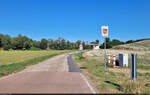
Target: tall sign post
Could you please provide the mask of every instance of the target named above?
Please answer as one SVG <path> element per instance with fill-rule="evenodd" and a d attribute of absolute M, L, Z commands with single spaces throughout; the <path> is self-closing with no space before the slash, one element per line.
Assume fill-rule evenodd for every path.
<path fill-rule="evenodd" d="M 106 72 L 106 39 L 108 36 L 108 26 L 101 26 L 101 30 L 102 36 L 103 36 L 105 40 L 104 45 L 104 65 L 105 63 L 104 67 L 104 71 Z"/>

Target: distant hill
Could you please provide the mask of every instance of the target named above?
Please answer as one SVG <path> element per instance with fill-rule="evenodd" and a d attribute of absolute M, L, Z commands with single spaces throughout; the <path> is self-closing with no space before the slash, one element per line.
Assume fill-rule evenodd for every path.
<path fill-rule="evenodd" d="M 136 51 L 141 50 L 149 50 L 150 52 L 150 38 L 146 38 L 148 39 L 141 39 L 131 42 L 133 43 L 126 44 L 115 46 L 111 49 L 114 49 L 127 50 L 138 50 Z"/>

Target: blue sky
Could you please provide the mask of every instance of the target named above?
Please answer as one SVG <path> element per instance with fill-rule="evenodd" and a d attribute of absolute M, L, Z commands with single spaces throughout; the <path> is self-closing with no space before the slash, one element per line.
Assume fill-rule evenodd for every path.
<path fill-rule="evenodd" d="M 8 34 L 13 37 L 19 34 L 25 35 L 35 40 L 39 40 L 42 38 L 50 38 L 55 39 L 59 37 L 62 37 L 68 40 L 73 41 L 79 40 L 86 41 L 93 41 L 99 39 L 102 44 L 103 40 L 100 31 L 100 27 L 103 25 L 108 25 L 110 30 L 109 37 L 112 39 L 118 39 L 123 41 L 132 40 L 143 38 L 150 38 L 150 0 L 0 0 L 0 33 L 4 34 Z"/>

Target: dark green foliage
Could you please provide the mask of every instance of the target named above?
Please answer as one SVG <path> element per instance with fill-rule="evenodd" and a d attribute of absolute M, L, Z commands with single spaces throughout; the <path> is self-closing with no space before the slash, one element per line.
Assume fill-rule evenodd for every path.
<path fill-rule="evenodd" d="M 11 39 L 9 35 L 4 35 L 1 40 L 2 41 L 2 45 L 4 50 L 9 50 L 11 47 L 11 40 L 10 42 Z"/>
<path fill-rule="evenodd" d="M 40 41 L 33 41 L 32 44 L 33 47 L 40 48 Z"/>
<path fill-rule="evenodd" d="M 47 40 L 43 38 L 41 41 L 40 46 L 41 49 L 45 50 L 47 47 L 48 40 L 47 42 Z"/>
<path fill-rule="evenodd" d="M 81 42 L 83 43 L 83 48 L 86 49 L 91 49 L 91 46 L 87 43 L 81 41 L 79 40 L 75 42 L 71 42 L 60 37 L 59 38 L 55 40 L 51 39 L 48 40 L 43 38 L 43 39 L 40 40 L 42 41 L 38 41 L 34 40 L 34 41 L 31 39 L 25 36 L 19 35 L 16 37 L 11 37 L 8 35 L 4 35 L 0 34 L 0 48 L 3 48 L 5 50 L 13 49 L 14 50 L 38 50 L 42 49 L 43 50 L 47 49 L 62 50 L 68 49 L 70 50 L 75 49 L 79 49 L 79 46 Z M 97 42 L 99 42 L 98 39 Z"/>
<path fill-rule="evenodd" d="M 91 42 L 91 44 L 99 44 L 99 40 L 94 40 L 96 41 Z"/>
<path fill-rule="evenodd" d="M 111 42 L 110 38 L 106 38 L 106 48 L 109 49 L 107 48 L 112 48 L 114 46 L 123 44 L 125 43 L 119 40 L 115 39 L 114 38 Z M 104 42 L 100 47 L 100 48 L 104 49 Z"/>
<path fill-rule="evenodd" d="M 133 43 L 135 41 L 131 40 L 129 40 L 125 42 L 127 43 L 125 44 Z"/>

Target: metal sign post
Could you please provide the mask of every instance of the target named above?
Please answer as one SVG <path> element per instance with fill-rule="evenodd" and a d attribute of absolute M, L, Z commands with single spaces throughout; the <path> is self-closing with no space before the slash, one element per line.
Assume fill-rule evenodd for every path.
<path fill-rule="evenodd" d="M 108 36 L 108 26 L 102 26 L 101 29 L 102 36 L 105 38 L 104 47 L 104 65 L 105 63 L 104 68 L 104 72 L 106 72 L 106 39 Z"/>
<path fill-rule="evenodd" d="M 105 65 L 104 72 L 106 72 L 106 38 L 105 36 L 105 40 L 104 53 L 104 61 Z"/>

